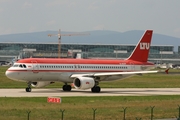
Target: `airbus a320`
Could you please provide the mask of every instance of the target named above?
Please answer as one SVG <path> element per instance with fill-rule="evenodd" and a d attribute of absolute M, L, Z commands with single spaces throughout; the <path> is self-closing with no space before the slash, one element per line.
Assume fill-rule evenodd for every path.
<path fill-rule="evenodd" d="M 71 91 L 72 87 L 69 83 L 73 83 L 75 88 L 84 90 L 87 89 L 91 89 L 92 92 L 97 93 L 101 91 L 99 84 L 100 81 L 104 81 L 121 80 L 130 76 L 138 74 L 151 73 L 156 73 L 159 71 L 150 71 L 150 69 L 154 68 L 154 63 L 148 62 L 148 58 L 149 52 L 153 31 L 151 30 L 146 30 L 144 34 L 136 46 L 134 50 L 131 55 L 127 59 L 123 60 L 117 60 L 119 59 L 114 60 L 96 59 L 76 59 L 54 58 L 32 58 L 22 59 L 14 63 L 14 65 L 7 70 L 5 74 L 9 78 L 16 81 L 20 81 L 27 82 L 29 87 L 25 88 L 26 92 L 31 92 L 31 86 L 38 87 L 43 87 L 56 82 L 63 82 L 64 84 L 62 88 L 65 91 Z"/>

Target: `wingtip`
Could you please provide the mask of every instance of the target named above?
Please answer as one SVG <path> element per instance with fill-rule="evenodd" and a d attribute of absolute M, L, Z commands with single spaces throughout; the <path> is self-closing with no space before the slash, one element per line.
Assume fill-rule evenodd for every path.
<path fill-rule="evenodd" d="M 165 73 L 168 74 L 169 73 L 169 69 L 171 68 L 169 68 L 165 70 Z"/>

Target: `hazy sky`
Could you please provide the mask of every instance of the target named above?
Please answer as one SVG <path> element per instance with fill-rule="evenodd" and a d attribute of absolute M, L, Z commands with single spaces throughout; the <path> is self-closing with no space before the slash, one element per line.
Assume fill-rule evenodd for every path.
<path fill-rule="evenodd" d="M 0 0 L 0 35 L 4 34 L 21 33 L 43 31 L 52 30 L 56 30 L 60 29 L 63 31 L 67 31 L 80 32 L 94 30 L 110 30 L 114 31 L 125 32 L 131 30 L 140 30 L 153 29 L 155 33 L 163 34 L 172 36 L 180 38 L 180 0 Z"/>

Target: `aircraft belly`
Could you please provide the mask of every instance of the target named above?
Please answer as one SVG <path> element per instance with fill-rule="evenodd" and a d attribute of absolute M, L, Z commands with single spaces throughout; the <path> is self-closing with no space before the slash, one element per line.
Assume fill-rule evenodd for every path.
<path fill-rule="evenodd" d="M 73 74 L 72 73 L 66 72 L 64 73 L 62 73 L 58 75 L 58 80 L 62 82 L 72 83 L 73 81 L 73 79 L 69 77 Z"/>
<path fill-rule="evenodd" d="M 35 78 L 37 78 L 38 81 L 57 81 L 58 79 L 57 78 L 57 74 L 55 73 L 46 73 L 40 72 L 42 73 L 38 73 Z"/>
<path fill-rule="evenodd" d="M 74 80 L 69 78 L 69 76 L 73 73 L 67 73 L 53 72 L 44 73 L 46 72 L 43 73 L 43 72 L 37 74 L 34 74 L 33 78 L 34 77 L 36 80 L 41 81 L 54 81 L 52 82 L 56 81 L 63 82 L 68 82 L 68 83 L 73 81 Z"/>
<path fill-rule="evenodd" d="M 31 72 L 27 72 L 25 73 L 21 73 L 19 74 L 20 78 L 19 79 L 26 81 L 30 81 L 34 82 L 41 81 L 57 81 L 57 77 L 58 78 L 56 74 L 52 73 L 39 73 L 41 72 L 35 73 Z"/>
<path fill-rule="evenodd" d="M 47 72 L 49 73 L 43 72 L 36 72 L 38 73 L 30 72 L 24 72 L 20 73 L 17 73 L 18 79 L 15 80 L 20 81 L 30 81 L 34 82 L 41 81 L 50 81 L 55 82 L 53 81 L 65 82 L 69 82 L 67 83 L 73 82 L 73 79 L 69 77 L 72 73 L 68 73 L 52 72 Z"/>

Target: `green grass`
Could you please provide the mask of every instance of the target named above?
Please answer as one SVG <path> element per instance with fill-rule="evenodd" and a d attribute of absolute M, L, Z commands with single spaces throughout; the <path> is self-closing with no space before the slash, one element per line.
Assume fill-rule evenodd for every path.
<path fill-rule="evenodd" d="M 31 120 L 56 120 L 61 119 L 61 114 L 60 109 L 65 110 L 64 115 L 64 120 L 92 120 L 93 116 L 93 112 L 92 108 L 97 109 L 96 114 L 96 120 L 123 120 L 123 107 L 127 107 L 126 114 L 126 120 L 133 120 L 137 118 L 150 119 L 151 106 L 155 106 L 154 111 L 154 118 L 175 118 L 178 114 L 178 105 L 180 105 L 180 96 L 176 95 L 177 96 L 140 96 L 136 97 L 131 96 L 97 97 L 62 97 L 62 103 L 60 104 L 47 103 L 46 98 L 29 98 L 19 97 L 15 98 L 1 97 L 0 100 L 0 120 L 8 119 L 13 120 L 22 120 L 27 119 L 27 112 L 31 110 L 30 117 Z M 100 82 L 100 86 L 106 88 L 180 88 L 180 75 L 176 74 L 145 74 L 142 76 L 134 76 L 123 80 L 107 82 Z M 9 79 L 5 76 L 5 72 L 8 67 L 0 67 L 0 88 L 25 88 L 28 84 L 21 82 L 17 82 Z M 61 88 L 64 83 L 55 83 L 47 87 L 49 88 Z M 170 72 L 179 72 L 179 70 L 170 70 Z"/>
<path fill-rule="evenodd" d="M 132 77 L 126 79 L 114 81 L 104 82 L 100 82 L 99 86 L 100 85 L 103 88 L 180 88 L 180 70 L 169 70 L 170 74 L 162 74 L 163 73 L 155 74 L 144 74 L 141 76 L 136 75 Z M 19 82 L 8 79 L 5 75 L 5 71 L 6 71 L 8 67 L 2 67 L 1 65 L 0 70 L 0 88 L 23 88 L 27 87 L 27 84 L 23 82 Z M 64 83 L 58 82 L 57 83 L 47 86 L 47 88 L 60 88 L 62 87 Z M 174 72 L 179 72 L 176 74 L 171 74 L 172 73 L 176 73 Z"/>
<path fill-rule="evenodd" d="M 25 97 L 19 98 L 0 98 L 0 119 L 4 120 L 5 119 L 22 120 L 27 119 L 27 112 L 31 110 L 30 117 L 31 120 L 57 120 L 61 118 L 61 114 L 60 110 L 65 110 L 64 115 L 64 120 L 92 120 L 93 116 L 93 112 L 92 108 L 96 109 L 96 120 L 123 120 L 123 108 L 127 107 L 126 112 L 126 116 L 127 120 L 135 120 L 136 117 L 144 119 L 150 119 L 151 107 L 155 105 L 154 112 L 154 118 L 175 118 L 178 114 L 178 106 L 180 103 L 180 96 L 142 96 L 138 97 L 128 96 L 118 96 L 114 97 L 62 97 L 62 104 L 51 103 L 47 103 L 47 98 L 23 98 Z"/>

